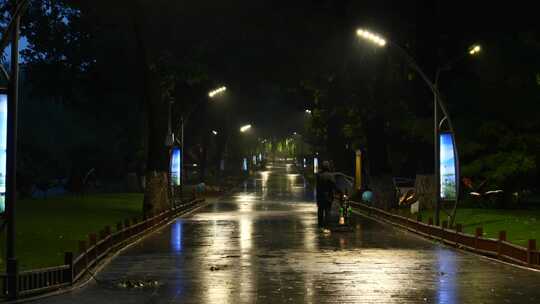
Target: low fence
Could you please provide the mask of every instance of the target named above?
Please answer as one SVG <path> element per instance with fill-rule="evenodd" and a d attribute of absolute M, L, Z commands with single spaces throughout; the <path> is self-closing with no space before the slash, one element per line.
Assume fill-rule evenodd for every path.
<path fill-rule="evenodd" d="M 537 251 L 536 240 L 532 239 L 528 241 L 528 247 L 526 248 L 508 242 L 506 231 L 500 231 L 497 239 L 487 238 L 483 237 L 483 228 L 477 227 L 474 235 L 465 233 L 461 224 L 456 224 L 454 229 L 448 228 L 448 222 L 444 221 L 441 226 L 434 226 L 432 218 L 428 219 L 428 223 L 423 223 L 421 217 L 413 219 L 398 215 L 361 203 L 351 202 L 352 206 L 357 210 L 365 214 L 391 223 L 400 227 L 429 238 L 441 241 L 448 245 L 467 250 L 509 262 L 536 269 L 540 269 L 540 251 Z"/>
<path fill-rule="evenodd" d="M 17 274 L 16 286 L 8 286 L 7 274 L 0 274 L 0 282 L 2 286 L 2 293 L 0 297 L 7 298 L 12 298 L 25 297 L 60 289 L 71 285 L 86 274 L 102 260 L 108 255 L 117 251 L 133 241 L 147 232 L 160 227 L 172 219 L 195 208 L 204 199 L 195 199 L 189 202 L 179 204 L 172 208 L 157 214 L 150 215 L 140 220 L 136 218 L 126 220 L 116 224 L 116 229 L 113 233 L 109 225 L 97 234 L 93 233 L 88 235 L 88 240 L 83 240 L 79 241 L 79 251 L 77 257 L 71 252 L 65 252 L 64 265 L 59 266 L 20 272 Z M 14 289 L 15 288 L 15 294 L 9 294 L 9 291 Z"/>

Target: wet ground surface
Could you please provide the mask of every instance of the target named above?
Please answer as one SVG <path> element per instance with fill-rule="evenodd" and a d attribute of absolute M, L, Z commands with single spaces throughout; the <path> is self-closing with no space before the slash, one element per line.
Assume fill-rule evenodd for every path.
<path fill-rule="evenodd" d="M 317 228 L 316 209 L 313 199 L 313 191 L 291 167 L 284 164 L 274 164 L 227 197 L 209 205 L 190 217 L 178 219 L 175 223 L 132 247 L 116 258 L 96 278 L 100 281 L 77 291 L 38 301 L 43 303 L 323 303 L 540 303 L 540 273 L 521 269 L 450 249 L 388 226 L 360 217 L 354 218 L 353 232 L 337 232 L 325 233 Z M 128 288 L 118 283 L 125 282 L 156 282 L 140 288 Z"/>

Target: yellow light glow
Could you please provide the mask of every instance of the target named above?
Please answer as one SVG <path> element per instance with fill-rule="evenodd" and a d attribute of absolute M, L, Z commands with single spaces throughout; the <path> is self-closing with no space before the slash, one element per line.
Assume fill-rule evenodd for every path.
<path fill-rule="evenodd" d="M 476 45 L 472 46 L 469 50 L 469 54 L 471 55 L 475 55 L 481 52 L 481 50 L 482 50 L 480 45 Z"/>
<path fill-rule="evenodd" d="M 208 95 L 210 98 L 214 98 L 213 97 L 226 91 L 228 89 L 225 86 L 223 87 L 221 87 L 208 93 Z"/>
<path fill-rule="evenodd" d="M 240 131 L 243 133 L 249 130 L 249 128 L 250 130 L 252 126 L 248 124 L 249 125 L 246 125 L 240 128 Z"/>
<path fill-rule="evenodd" d="M 358 29 L 356 33 L 357 33 L 357 35 L 381 47 L 384 47 L 387 43 L 387 41 L 380 36 L 379 36 L 368 31 L 362 29 Z"/>

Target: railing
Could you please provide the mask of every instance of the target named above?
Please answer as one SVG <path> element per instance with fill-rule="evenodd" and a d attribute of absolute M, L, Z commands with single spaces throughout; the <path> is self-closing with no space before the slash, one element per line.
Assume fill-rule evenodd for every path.
<path fill-rule="evenodd" d="M 488 238 L 483 238 L 483 229 L 480 227 L 476 228 L 474 235 L 463 233 L 462 224 L 456 224 L 455 229 L 448 228 L 448 222 L 444 221 L 440 227 L 433 225 L 433 219 L 429 218 L 427 223 L 423 223 L 420 215 L 416 220 L 406 217 L 398 215 L 361 203 L 355 202 L 351 202 L 352 206 L 357 210 L 369 216 L 377 218 L 426 237 L 444 242 L 445 244 L 496 258 L 505 261 L 536 269 L 540 269 L 540 251 L 537 250 L 536 241 L 533 239 L 529 240 L 527 248 L 513 244 L 507 241 L 506 235 L 506 231 L 500 231 L 498 239 Z"/>
<path fill-rule="evenodd" d="M 93 233 L 89 234 L 88 239 L 79 241 L 79 250 L 78 255 L 75 259 L 73 252 L 65 252 L 64 265 L 52 267 L 19 272 L 16 279 L 16 295 L 8 295 L 7 274 L 0 274 L 0 282 L 2 289 L 1 297 L 13 298 L 30 296 L 60 289 L 71 285 L 82 277 L 107 256 L 132 242 L 144 234 L 161 226 L 176 217 L 195 208 L 203 199 L 195 199 L 187 203 L 180 204 L 160 213 L 151 215 L 140 221 L 136 218 L 130 219 L 117 223 L 115 232 L 112 232 L 109 226 L 106 227 L 97 234 Z"/>

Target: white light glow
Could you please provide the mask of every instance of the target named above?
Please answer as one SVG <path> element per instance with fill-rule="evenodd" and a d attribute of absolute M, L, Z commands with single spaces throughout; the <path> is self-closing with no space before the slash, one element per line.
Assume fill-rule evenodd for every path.
<path fill-rule="evenodd" d="M 225 87 L 221 87 L 208 93 L 209 97 L 212 98 L 220 94 L 221 94 L 227 90 L 227 88 Z"/>
<path fill-rule="evenodd" d="M 212 132 L 213 135 L 218 135 L 218 132 L 214 130 Z"/>
<path fill-rule="evenodd" d="M 471 55 L 475 55 L 481 52 L 481 50 L 482 50 L 480 45 L 476 45 L 472 46 L 469 50 L 469 54 Z"/>
<path fill-rule="evenodd" d="M 371 42 L 381 47 L 384 47 L 387 43 L 387 41 L 380 36 L 372 33 L 368 31 L 362 29 L 358 29 L 360 30 L 357 30 L 357 35 L 362 38 Z"/>
<path fill-rule="evenodd" d="M 250 130 L 252 126 L 249 124 L 244 126 L 243 125 L 240 129 L 240 132 L 244 132 L 243 133 L 249 130 L 249 128 Z"/>

